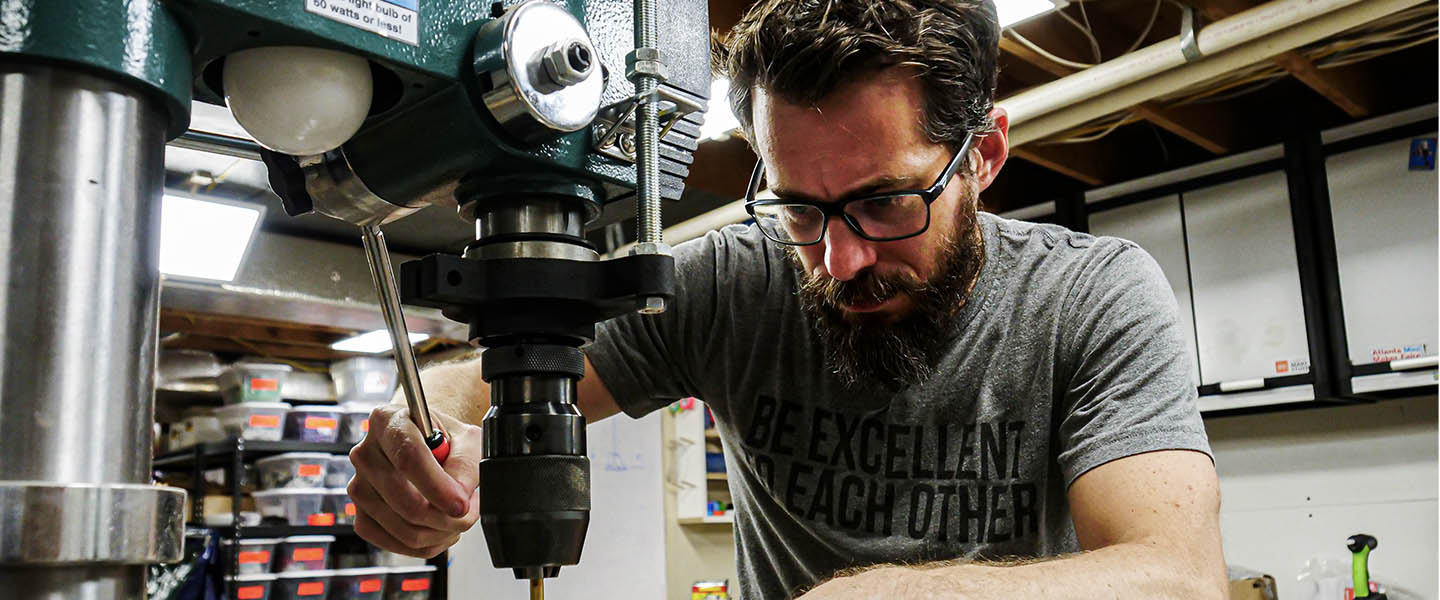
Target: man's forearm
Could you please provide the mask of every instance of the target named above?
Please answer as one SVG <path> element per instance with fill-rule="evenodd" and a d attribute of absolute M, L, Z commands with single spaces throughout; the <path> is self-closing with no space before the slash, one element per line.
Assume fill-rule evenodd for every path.
<path fill-rule="evenodd" d="M 489 385 L 481 378 L 480 359 L 477 352 L 471 359 L 449 361 L 428 367 L 421 372 L 421 379 L 429 410 L 440 412 L 472 425 L 479 426 L 490 406 Z M 406 403 L 402 390 L 397 390 L 393 401 L 402 404 Z"/>
<path fill-rule="evenodd" d="M 1138 543 L 1125 543 L 1049 560 L 1025 563 L 933 563 L 910 567 L 895 566 L 879 567 L 850 576 L 831 580 L 805 596 L 805 600 L 830 598 L 947 599 L 1014 598 L 1021 599 L 1093 599 L 1127 597 L 1183 600 L 1202 599 L 1223 599 L 1225 595 L 1223 566 L 1211 560 L 1192 560 L 1178 549 Z"/>

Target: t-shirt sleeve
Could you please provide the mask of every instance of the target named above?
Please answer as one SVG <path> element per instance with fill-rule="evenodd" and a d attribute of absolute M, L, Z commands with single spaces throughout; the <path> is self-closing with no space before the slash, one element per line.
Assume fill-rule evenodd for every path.
<path fill-rule="evenodd" d="M 1083 270 L 1067 298 L 1061 344 L 1066 354 L 1061 382 L 1063 393 L 1059 423 L 1059 463 L 1068 487 L 1083 473 L 1110 461 L 1145 452 L 1182 449 L 1211 453 L 1196 403 L 1197 390 L 1191 379 L 1191 360 L 1179 323 L 1177 302 L 1158 264 L 1139 246 L 1113 238 L 1099 238 L 1092 249 L 1093 263 Z"/>
<path fill-rule="evenodd" d="M 743 269 L 736 265 L 754 244 L 743 227 L 731 226 L 679 245 L 673 251 L 676 267 L 676 298 L 661 315 L 628 314 L 597 325 L 597 340 L 586 349 L 595 371 L 625 413 L 637 418 L 683 397 L 703 397 L 707 382 L 713 377 L 704 365 L 714 365 L 717 354 L 724 351 L 726 313 L 734 299 L 727 296 Z"/>

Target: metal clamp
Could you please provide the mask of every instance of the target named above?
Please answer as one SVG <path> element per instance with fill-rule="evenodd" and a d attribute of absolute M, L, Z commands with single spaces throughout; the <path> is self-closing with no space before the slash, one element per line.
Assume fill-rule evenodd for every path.
<path fill-rule="evenodd" d="M 602 110 L 595 119 L 596 139 L 592 149 L 610 157 L 629 162 L 636 162 L 635 143 L 636 126 L 635 115 L 640 102 L 639 98 L 632 99 Z M 705 102 L 668 87 L 660 87 L 657 91 L 660 106 L 659 115 L 664 122 L 659 137 L 662 141 L 677 122 L 686 115 L 697 112 L 703 113 L 707 107 Z"/>
<path fill-rule="evenodd" d="M 52 566 L 70 564 L 139 565 L 179 561 L 182 557 L 185 490 L 144 484 L 68 484 L 33 481 L 0 481 L 0 565 Z"/>
<path fill-rule="evenodd" d="M 1199 50 L 1196 34 L 1199 27 L 1199 20 L 1193 7 L 1185 5 L 1182 11 L 1181 31 L 1180 48 L 1186 62 L 1194 62 L 1203 59 L 1205 55 Z"/>

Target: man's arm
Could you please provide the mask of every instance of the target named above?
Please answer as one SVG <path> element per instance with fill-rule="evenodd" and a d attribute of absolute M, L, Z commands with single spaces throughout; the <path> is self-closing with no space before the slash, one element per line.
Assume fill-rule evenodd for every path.
<path fill-rule="evenodd" d="M 472 527 L 478 518 L 475 488 L 483 445 L 479 426 L 490 406 L 489 386 L 481 377 L 480 358 L 437 365 L 422 372 L 421 377 L 430 410 L 450 438 L 451 452 L 443 467 L 436 463 L 413 422 L 400 394 L 392 404 L 378 407 L 371 413 L 369 434 L 349 452 L 357 473 L 346 488 L 357 509 L 355 530 L 362 538 L 388 551 L 430 558 L 457 542 L 460 534 Z M 578 383 L 578 408 L 590 423 L 619 412 L 617 404 L 586 358 L 586 376 Z"/>
<path fill-rule="evenodd" d="M 1067 492 L 1077 536 L 1085 552 L 1026 564 L 972 563 L 968 564 L 934 563 L 909 567 L 887 566 L 832 580 L 803 595 L 804 600 L 853 598 L 936 599 L 996 598 L 1083 599 L 1130 597 L 1166 599 L 1225 599 L 1225 571 L 1218 524 L 1219 484 L 1211 459 L 1203 453 L 1183 449 L 1139 454 L 1105 463 L 1078 477 Z"/>

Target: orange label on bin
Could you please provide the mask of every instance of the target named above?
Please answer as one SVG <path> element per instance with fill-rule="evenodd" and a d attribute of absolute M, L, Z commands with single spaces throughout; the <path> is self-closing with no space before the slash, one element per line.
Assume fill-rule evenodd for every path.
<path fill-rule="evenodd" d="M 257 600 L 265 597 L 265 587 L 260 585 L 240 587 L 236 589 L 236 597 L 240 600 Z"/>
<path fill-rule="evenodd" d="M 278 380 L 267 378 L 250 378 L 250 389 L 253 391 L 274 391 L 278 390 Z"/>
<path fill-rule="evenodd" d="M 292 554 L 292 560 L 297 562 L 314 561 L 319 561 L 324 559 L 325 552 L 325 548 L 296 548 Z"/>
<path fill-rule="evenodd" d="M 383 579 L 376 578 L 374 579 L 367 579 L 359 582 L 358 591 L 362 593 L 370 593 L 382 591 Z"/>
<path fill-rule="evenodd" d="M 242 564 L 259 564 L 268 563 L 270 559 L 270 551 L 246 551 L 239 553 L 238 562 Z"/>
<path fill-rule="evenodd" d="M 347 502 L 344 507 L 344 515 L 352 517 L 356 515 L 356 510 L 355 506 L 353 502 Z"/>
<path fill-rule="evenodd" d="M 362 421 L 361 428 L 362 432 L 368 433 L 370 426 L 368 419 Z"/>
<path fill-rule="evenodd" d="M 322 466 L 317 464 L 299 464 L 297 467 L 297 475 L 303 477 L 313 477 L 323 475 Z"/>
<path fill-rule="evenodd" d="M 298 584 L 296 594 L 299 596 L 316 596 L 323 595 L 325 591 L 325 586 L 324 582 L 307 582 Z"/>
<path fill-rule="evenodd" d="M 307 519 L 307 524 L 311 526 L 333 526 L 335 523 L 335 517 L 333 513 L 318 513 L 310 515 Z"/>
<path fill-rule="evenodd" d="M 328 429 L 335 429 L 337 426 L 337 419 L 333 418 L 319 417 L 306 417 L 305 422 L 305 428 L 313 430 Z"/>
<path fill-rule="evenodd" d="M 401 590 L 407 592 L 428 590 L 430 587 L 430 582 L 429 578 L 425 578 L 421 579 L 408 579 L 402 580 L 401 586 Z"/>
<path fill-rule="evenodd" d="M 280 426 L 280 416 L 276 415 L 263 415 L 257 414 L 249 417 L 249 425 L 252 427 L 258 427 L 271 428 Z"/>

